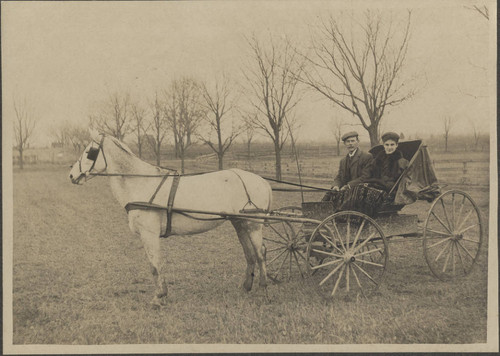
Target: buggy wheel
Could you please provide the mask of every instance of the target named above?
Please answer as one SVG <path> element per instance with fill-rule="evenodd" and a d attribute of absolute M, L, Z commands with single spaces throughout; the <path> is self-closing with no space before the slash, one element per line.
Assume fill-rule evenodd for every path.
<path fill-rule="evenodd" d="M 334 214 L 326 218 L 312 233 L 306 250 L 309 273 L 309 280 L 323 297 L 358 295 L 368 296 L 379 287 L 382 281 L 388 260 L 388 245 L 384 234 L 381 228 L 373 219 L 362 213 L 351 211 L 342 211 Z"/>
<path fill-rule="evenodd" d="M 298 275 L 304 278 L 307 273 L 305 252 L 307 243 L 303 238 L 302 228 L 302 224 L 286 221 L 272 221 L 264 225 L 266 228 L 263 234 L 263 238 L 266 249 L 266 258 L 267 276 L 274 282 L 288 281 L 294 276 Z M 280 216 L 285 216 L 302 217 L 302 212 L 301 208 L 295 207 L 285 207 L 274 211 Z"/>
<path fill-rule="evenodd" d="M 432 203 L 426 219 L 423 231 L 423 246 L 425 259 L 432 273 L 439 279 L 444 281 L 465 276 L 469 274 L 478 259 L 482 244 L 484 239 L 482 219 L 479 209 L 471 197 L 465 192 L 458 190 L 451 190 L 442 194 Z"/>

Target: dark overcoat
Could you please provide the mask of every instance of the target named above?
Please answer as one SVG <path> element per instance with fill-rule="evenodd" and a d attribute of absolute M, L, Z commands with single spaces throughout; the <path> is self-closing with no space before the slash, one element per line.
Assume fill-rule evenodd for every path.
<path fill-rule="evenodd" d="M 362 183 L 369 178 L 372 170 L 372 164 L 373 158 L 371 154 L 363 151 L 358 148 L 353 157 L 346 156 L 340 161 L 338 173 L 333 182 L 333 186 L 338 186 L 339 188 L 347 184 L 351 187 Z"/>
<path fill-rule="evenodd" d="M 371 181 L 377 181 L 386 191 L 390 191 L 390 190 L 398 179 L 404 170 L 408 165 L 409 161 L 405 159 L 400 151 L 396 149 L 392 154 L 388 154 L 383 150 L 377 154 L 373 162 L 372 177 Z"/>

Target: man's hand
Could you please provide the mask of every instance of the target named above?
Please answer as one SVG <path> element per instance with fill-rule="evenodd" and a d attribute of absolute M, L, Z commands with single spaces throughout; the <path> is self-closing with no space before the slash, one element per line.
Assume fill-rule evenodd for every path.
<path fill-rule="evenodd" d="M 338 186 L 334 186 L 330 189 L 333 191 L 339 191 L 339 187 Z"/>
<path fill-rule="evenodd" d="M 349 184 L 344 185 L 340 190 L 343 191 L 350 189 L 350 188 Z"/>

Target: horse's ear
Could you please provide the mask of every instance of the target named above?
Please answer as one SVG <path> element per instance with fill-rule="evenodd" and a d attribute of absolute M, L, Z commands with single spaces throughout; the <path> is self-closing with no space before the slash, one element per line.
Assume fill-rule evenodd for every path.
<path fill-rule="evenodd" d="M 88 128 L 91 139 L 98 141 L 100 133 L 94 128 L 90 127 Z"/>

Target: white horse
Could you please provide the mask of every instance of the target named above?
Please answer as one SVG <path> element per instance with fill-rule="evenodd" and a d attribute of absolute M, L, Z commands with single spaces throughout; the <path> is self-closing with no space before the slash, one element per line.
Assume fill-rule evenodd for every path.
<path fill-rule="evenodd" d="M 181 176 L 179 180 L 173 203 L 174 213 L 167 214 L 167 209 L 132 209 L 128 211 L 129 226 L 132 232 L 139 234 L 150 263 L 156 289 L 152 304 L 164 306 L 167 294 L 167 286 L 165 278 L 164 259 L 160 254 L 160 236 L 167 234 L 167 224 L 170 224 L 169 235 L 185 235 L 201 233 L 213 229 L 226 221 L 216 212 L 235 214 L 252 210 L 263 212 L 270 210 L 272 195 L 271 187 L 264 179 L 252 173 L 236 169 L 230 169 L 206 174 Z M 82 155 L 72 167 L 69 177 L 74 184 L 80 184 L 92 175 L 100 175 L 109 176 L 112 193 L 124 209 L 131 202 L 149 202 L 153 196 L 152 203 L 166 208 L 174 179 L 172 174 L 163 179 L 170 172 L 147 163 L 136 157 L 127 146 L 113 137 L 101 134 L 86 147 Z M 252 288 L 255 264 L 259 266 L 260 277 L 259 285 L 266 288 L 265 248 L 262 241 L 262 222 L 229 215 L 229 219 L 234 227 L 245 254 L 247 265 L 243 288 L 249 292 Z M 183 214 L 177 211 L 182 209 L 213 212 L 213 215 L 191 213 Z M 166 221 L 169 215 L 171 222 Z"/>

